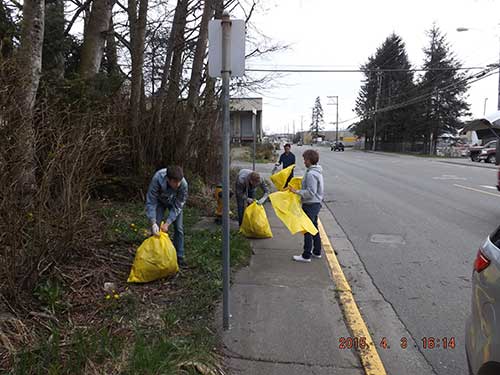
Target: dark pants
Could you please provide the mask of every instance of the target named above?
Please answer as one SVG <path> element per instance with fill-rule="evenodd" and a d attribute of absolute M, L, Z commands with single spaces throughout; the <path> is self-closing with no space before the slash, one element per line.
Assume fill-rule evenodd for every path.
<path fill-rule="evenodd" d="M 310 259 L 312 250 L 314 249 L 314 255 L 321 255 L 321 240 L 319 232 L 314 236 L 309 233 L 304 233 L 304 250 L 302 256 L 306 259 Z M 311 220 L 316 228 L 318 228 L 318 217 L 321 207 L 321 203 L 313 203 L 311 204 L 303 204 L 302 209 Z"/>
<path fill-rule="evenodd" d="M 236 195 L 237 207 L 238 213 L 238 217 L 239 227 L 240 225 L 241 227 L 245 209 L 247 205 L 247 203 L 245 199 Z M 248 193 L 248 198 L 256 199 L 255 198 L 255 189 L 253 188 L 249 188 Z"/>
<path fill-rule="evenodd" d="M 284 188 L 286 188 L 291 180 L 294 176 L 294 175 L 293 171 L 294 173 L 293 169 L 292 171 L 286 182 L 284 186 Z"/>
<path fill-rule="evenodd" d="M 173 223 L 174 227 L 174 233 L 173 244 L 176 250 L 178 260 L 184 258 L 184 238 L 183 215 L 182 210 Z M 165 214 L 166 209 L 172 209 L 169 206 L 165 207 L 158 205 L 157 208 L 157 214 L 156 212 L 158 226 L 164 220 Z"/>

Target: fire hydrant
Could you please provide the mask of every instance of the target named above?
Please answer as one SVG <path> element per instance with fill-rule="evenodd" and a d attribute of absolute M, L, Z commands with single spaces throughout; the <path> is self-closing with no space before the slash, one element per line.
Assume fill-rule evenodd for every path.
<path fill-rule="evenodd" d="M 223 206 L 223 196 L 222 191 L 223 193 L 222 185 L 217 185 L 214 192 L 214 196 L 216 200 L 217 206 L 215 211 L 215 215 L 216 217 L 215 222 L 218 224 L 222 224 Z M 230 191 L 230 192 L 230 197 L 234 196 L 232 191 Z"/>

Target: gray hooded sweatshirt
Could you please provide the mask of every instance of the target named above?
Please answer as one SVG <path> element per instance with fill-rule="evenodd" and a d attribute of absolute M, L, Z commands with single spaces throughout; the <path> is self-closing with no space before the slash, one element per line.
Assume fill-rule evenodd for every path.
<path fill-rule="evenodd" d="M 302 181 L 302 185 L 301 189 L 296 192 L 301 196 L 302 200 L 302 204 L 322 203 L 324 194 L 324 186 L 322 172 L 322 167 L 319 165 L 312 165 L 307 169 Z"/>

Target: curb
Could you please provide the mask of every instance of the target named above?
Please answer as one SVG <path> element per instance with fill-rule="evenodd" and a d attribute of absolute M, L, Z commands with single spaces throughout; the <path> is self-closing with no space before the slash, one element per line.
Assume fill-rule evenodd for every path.
<path fill-rule="evenodd" d="M 351 288 L 343 272 L 321 221 L 318 218 L 318 226 L 324 251 L 326 255 L 332 277 L 336 285 L 335 289 L 339 299 L 339 303 L 345 319 L 346 325 L 351 333 L 354 340 L 358 340 L 359 344 L 354 346 L 358 353 L 366 375 L 386 375 L 386 371 L 381 360 L 367 327 L 360 313 L 357 305 L 354 299 Z"/>

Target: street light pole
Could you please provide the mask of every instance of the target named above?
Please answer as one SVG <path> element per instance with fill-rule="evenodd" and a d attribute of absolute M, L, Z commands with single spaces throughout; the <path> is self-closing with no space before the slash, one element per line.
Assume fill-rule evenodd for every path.
<path fill-rule="evenodd" d="M 498 61 L 497 68 L 499 71 L 499 75 L 498 79 L 499 79 L 498 83 L 497 96 L 497 110 L 500 111 L 500 34 L 499 37 L 499 57 Z M 458 32 L 466 32 L 470 30 L 471 30 L 471 28 L 463 27 L 459 27 L 455 30 Z"/>
<path fill-rule="evenodd" d="M 487 96 L 484 100 L 484 103 L 483 116 L 485 116 L 486 110 L 486 106 L 488 99 Z"/>

